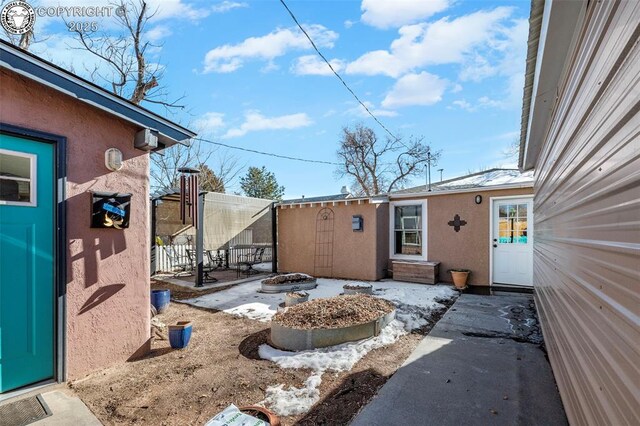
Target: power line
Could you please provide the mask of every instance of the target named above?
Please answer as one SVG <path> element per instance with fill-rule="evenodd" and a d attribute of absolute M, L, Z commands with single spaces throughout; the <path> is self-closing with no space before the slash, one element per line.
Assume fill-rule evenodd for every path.
<path fill-rule="evenodd" d="M 280 0 L 281 3 L 286 9 L 293 20 L 309 41 L 316 52 L 324 61 L 339 80 L 365 110 L 393 139 L 402 143 L 400 138 L 396 137 L 370 110 L 360 99 L 352 89 L 347 84 L 341 76 L 336 71 L 331 64 L 320 51 L 313 40 L 299 22 L 284 0 Z"/>
<path fill-rule="evenodd" d="M 331 165 L 339 165 L 341 164 L 332 162 L 319 160 L 314 160 L 288 156 L 266 152 L 245 148 L 239 147 L 201 138 L 196 137 L 191 139 L 194 140 L 228 148 L 257 154 L 279 158 L 283 159 L 292 160 L 303 162 L 312 163 Z"/>

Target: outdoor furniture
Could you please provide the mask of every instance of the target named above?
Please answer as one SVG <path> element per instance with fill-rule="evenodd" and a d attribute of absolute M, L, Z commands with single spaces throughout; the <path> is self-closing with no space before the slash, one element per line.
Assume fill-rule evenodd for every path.
<path fill-rule="evenodd" d="M 209 260 L 209 265 L 216 269 L 227 269 L 228 262 L 227 261 L 227 254 L 223 251 L 221 254 L 221 250 L 206 250 L 206 253 Z"/>
<path fill-rule="evenodd" d="M 171 246 L 162 246 L 169 260 L 170 268 L 173 273 L 173 277 L 177 277 L 182 273 L 187 272 L 191 273 L 193 269 L 193 264 L 187 255 L 183 255 L 179 254 L 175 248 Z"/>
<path fill-rule="evenodd" d="M 203 282 L 213 283 L 219 281 L 214 277 L 209 274 L 216 268 L 210 263 L 205 265 L 203 260 Z M 195 270 L 196 260 L 195 253 L 191 249 L 186 249 L 187 256 L 194 266 Z"/>
<path fill-rule="evenodd" d="M 238 260 L 237 265 L 238 275 L 241 270 L 241 266 L 245 266 L 247 268 L 242 271 L 247 275 L 255 274 L 260 272 L 253 268 L 252 266 L 263 262 L 263 256 L 265 249 L 264 247 L 256 247 L 252 248 L 250 253 L 238 255 Z"/>

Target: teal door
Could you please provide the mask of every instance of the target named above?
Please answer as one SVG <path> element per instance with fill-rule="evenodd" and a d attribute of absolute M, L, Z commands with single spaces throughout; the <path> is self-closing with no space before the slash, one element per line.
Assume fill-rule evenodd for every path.
<path fill-rule="evenodd" d="M 0 393 L 54 377 L 54 302 L 55 298 L 54 267 L 55 204 L 54 189 L 54 145 L 0 134 Z"/>

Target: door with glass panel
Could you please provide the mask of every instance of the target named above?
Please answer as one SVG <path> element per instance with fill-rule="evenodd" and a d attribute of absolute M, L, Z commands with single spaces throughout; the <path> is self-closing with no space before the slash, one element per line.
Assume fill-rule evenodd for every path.
<path fill-rule="evenodd" d="M 493 234 L 492 239 L 493 261 L 493 282 L 497 284 L 503 284 L 525 286 L 531 286 L 533 275 L 533 220 L 532 216 L 533 204 L 532 198 L 520 198 L 518 199 L 504 199 L 494 200 L 493 207 Z"/>
<path fill-rule="evenodd" d="M 54 377 L 54 311 L 55 289 L 54 250 L 55 234 L 54 145 L 0 134 L 0 393 Z"/>

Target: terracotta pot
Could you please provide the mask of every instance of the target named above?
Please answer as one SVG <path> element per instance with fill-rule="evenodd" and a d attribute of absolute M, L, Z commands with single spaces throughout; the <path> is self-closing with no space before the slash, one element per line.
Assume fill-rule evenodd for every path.
<path fill-rule="evenodd" d="M 469 274 L 469 272 L 456 271 L 450 271 L 455 287 L 459 289 L 463 289 L 467 287 L 467 281 Z"/>
<path fill-rule="evenodd" d="M 245 406 L 238 409 L 245 414 L 251 415 L 261 420 L 266 421 L 272 426 L 279 426 L 281 425 L 279 417 L 274 413 L 266 408 L 258 406 Z"/>

